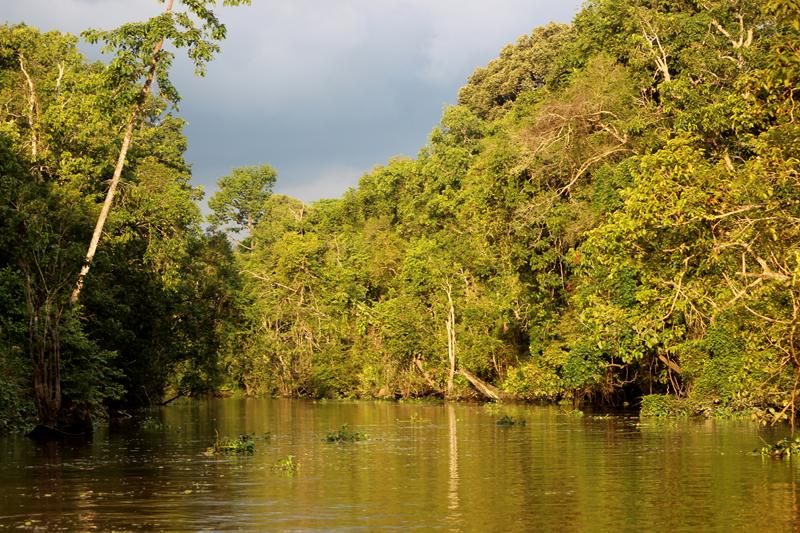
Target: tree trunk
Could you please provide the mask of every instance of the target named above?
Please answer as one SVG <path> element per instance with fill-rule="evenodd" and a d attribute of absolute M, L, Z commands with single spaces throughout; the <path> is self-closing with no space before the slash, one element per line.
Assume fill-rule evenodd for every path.
<path fill-rule="evenodd" d="M 84 283 L 85 277 L 89 270 L 109 212 L 111 207 L 124 165 L 134 129 L 139 120 L 143 106 L 150 92 L 158 64 L 159 55 L 164 43 L 163 39 L 155 45 L 151 58 L 151 65 L 140 92 L 139 97 L 130 115 L 111 182 L 91 239 L 84 263 L 79 274 L 75 287 L 71 295 L 71 300 L 73 304 L 77 302 Z M 174 0 L 167 0 L 165 13 L 171 13 Z"/>
<path fill-rule="evenodd" d="M 28 87 L 28 120 L 31 138 L 31 154 L 34 161 L 37 159 L 39 151 L 39 138 L 38 134 L 39 114 L 39 108 L 35 85 L 30 75 L 25 66 L 25 57 L 20 53 L 18 58 L 21 72 L 23 73 Z"/>
<path fill-rule="evenodd" d="M 445 291 L 447 295 L 448 303 L 448 313 L 446 323 L 448 350 L 449 370 L 447 383 L 446 396 L 451 397 L 453 392 L 456 358 L 455 335 L 455 317 L 454 306 L 452 298 L 452 285 L 448 282 L 445 286 Z"/>
<path fill-rule="evenodd" d="M 457 372 L 466 378 L 478 391 L 486 397 L 493 400 L 505 400 L 514 399 L 513 396 L 488 383 L 485 382 L 466 369 L 462 368 Z"/>
<path fill-rule="evenodd" d="M 39 423 L 52 427 L 56 426 L 61 408 L 61 361 L 59 327 L 62 311 L 54 295 L 47 295 L 43 297 L 35 291 L 31 277 L 27 274 L 26 279 L 25 293 L 29 319 L 28 348 L 33 368 L 33 385 Z"/>

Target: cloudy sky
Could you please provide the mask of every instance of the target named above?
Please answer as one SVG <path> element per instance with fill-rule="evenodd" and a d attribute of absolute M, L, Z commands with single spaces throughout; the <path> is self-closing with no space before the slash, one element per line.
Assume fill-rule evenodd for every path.
<path fill-rule="evenodd" d="M 220 55 L 209 65 L 207 78 L 195 78 L 186 61 L 175 64 L 173 79 L 183 97 L 179 114 L 189 122 L 186 131 L 190 146 L 187 157 L 193 166 L 194 181 L 212 192 L 217 179 L 236 166 L 269 163 L 278 169 L 279 178 L 276 190 L 309 201 L 325 197 L 338 197 L 367 170 L 395 155 L 415 155 L 440 117 L 444 106 L 455 102 L 457 91 L 476 67 L 486 64 L 507 43 L 549 21 L 570 22 L 582 2 L 578 0 L 255 0 L 250 7 L 220 8 L 218 14 L 229 30 Z M 77 33 L 89 27 L 110 28 L 125 22 L 145 19 L 161 12 L 158 0 L 0 0 L 0 21 L 11 23 L 23 22 L 42 29 Z"/>

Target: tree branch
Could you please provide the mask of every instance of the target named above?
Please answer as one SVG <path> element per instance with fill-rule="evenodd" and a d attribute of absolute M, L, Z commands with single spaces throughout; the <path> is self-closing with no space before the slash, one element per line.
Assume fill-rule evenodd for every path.
<path fill-rule="evenodd" d="M 652 50 L 656 55 L 654 59 L 657 67 L 666 82 L 671 82 L 671 76 L 669 69 L 667 55 L 664 49 L 657 33 L 651 24 L 643 19 L 640 19 L 640 25 L 642 29 L 642 34 Z M 656 52 L 656 44 L 659 52 Z"/>
<path fill-rule="evenodd" d="M 31 133 L 31 145 L 32 159 L 37 159 L 39 150 L 38 127 L 40 113 L 39 108 L 35 85 L 25 66 L 25 59 L 22 53 L 20 53 L 18 59 L 21 71 L 25 77 L 29 92 L 28 99 L 28 120 Z"/>

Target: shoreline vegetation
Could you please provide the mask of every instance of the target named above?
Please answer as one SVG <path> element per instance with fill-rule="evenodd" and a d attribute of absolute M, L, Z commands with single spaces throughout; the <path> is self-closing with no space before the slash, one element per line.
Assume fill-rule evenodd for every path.
<path fill-rule="evenodd" d="M 204 193 L 191 184 L 182 121 L 173 108 L 179 97 L 168 77 L 174 48 L 185 48 L 200 72 L 218 50 L 226 29 L 210 10 L 217 2 L 200 0 L 188 8 L 178 1 L 157 18 L 83 36 L 108 45 L 110 63 L 91 63 L 78 52 L 76 36 L 23 26 L 0 26 L 0 341 L 0 434 L 34 423 L 71 434 L 91 431 L 93 418 L 230 389 L 249 395 L 322 398 L 447 399 L 548 402 L 605 407 L 640 406 L 643 416 L 747 415 L 764 424 L 795 421 L 800 403 L 800 110 L 800 20 L 796 0 L 685 1 L 589 0 L 571 24 L 548 24 L 519 39 L 470 77 L 415 158 L 397 158 L 367 173 L 340 198 L 307 203 L 271 192 L 279 174 L 267 164 L 232 169 L 209 200 L 211 227 L 205 231 L 198 203 Z M 96 252 L 85 253 L 105 197 L 110 207 Z M 121 182 L 115 197 L 107 191 L 112 176 Z M 197 22 L 184 9 L 201 9 Z"/>

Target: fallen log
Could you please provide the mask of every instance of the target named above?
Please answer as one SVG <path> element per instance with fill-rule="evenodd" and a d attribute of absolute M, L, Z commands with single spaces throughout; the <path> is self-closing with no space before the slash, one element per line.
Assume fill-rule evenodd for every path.
<path fill-rule="evenodd" d="M 157 404 L 160 406 L 166 406 L 172 402 L 182 397 L 184 393 L 177 393 L 177 394 L 170 398 Z"/>
<path fill-rule="evenodd" d="M 667 358 L 663 354 L 659 354 L 658 359 L 673 371 L 680 375 L 683 373 L 683 369 L 676 363 Z"/>
<path fill-rule="evenodd" d="M 424 368 L 421 360 L 417 358 L 414 358 L 413 362 L 421 373 L 423 377 L 428 384 L 434 391 L 441 392 L 441 390 L 433 379 L 430 375 Z"/>
<path fill-rule="evenodd" d="M 486 382 L 482 380 L 468 370 L 462 368 L 456 372 L 464 377 L 482 394 L 488 398 L 496 401 L 507 400 L 514 400 L 513 396 Z"/>

